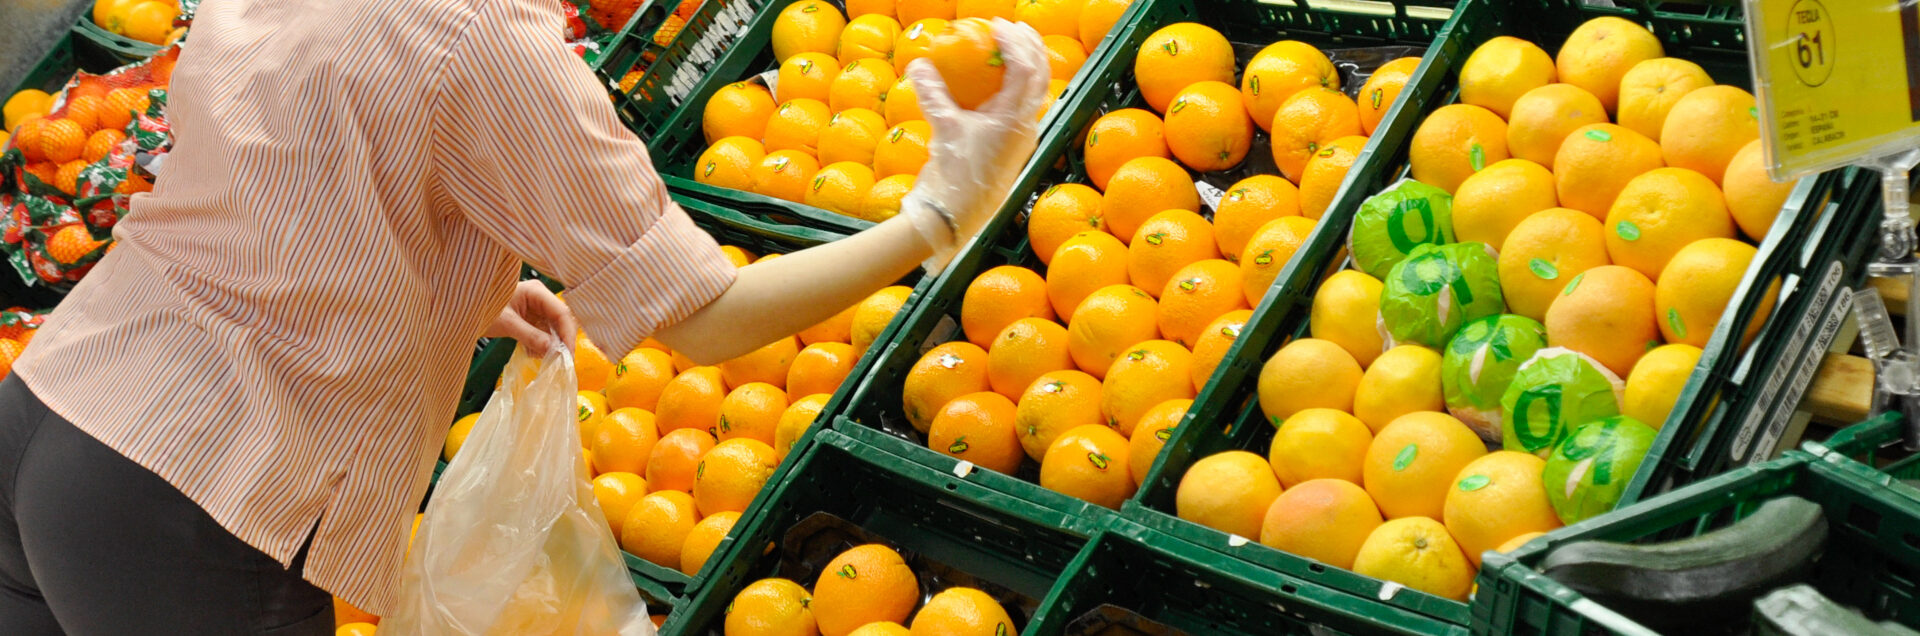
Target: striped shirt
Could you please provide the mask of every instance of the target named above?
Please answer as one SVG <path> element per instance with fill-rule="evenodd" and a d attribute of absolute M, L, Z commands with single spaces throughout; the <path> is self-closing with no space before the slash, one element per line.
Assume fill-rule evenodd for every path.
<path fill-rule="evenodd" d="M 671 203 L 639 140 L 618 123 L 601 82 L 563 46 L 561 0 L 206 0 L 173 77 L 169 116 L 177 141 L 151 194 L 133 198 L 130 215 L 114 229 L 118 245 L 56 310 L 15 370 L 55 412 L 175 485 L 238 537 L 287 564 L 313 532 L 304 575 L 319 586 L 377 614 L 393 605 L 410 524 L 448 426 L 474 341 L 505 306 L 522 259 L 569 285 L 568 301 L 590 336 L 607 351 L 628 351 L 654 330 L 693 313 L 731 285 L 735 271 L 710 238 Z"/>

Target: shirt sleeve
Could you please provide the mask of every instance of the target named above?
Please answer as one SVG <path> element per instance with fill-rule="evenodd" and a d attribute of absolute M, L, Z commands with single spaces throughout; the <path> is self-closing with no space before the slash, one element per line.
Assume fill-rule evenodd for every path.
<path fill-rule="evenodd" d="M 437 196 L 507 250 L 568 286 L 567 301 L 589 336 L 608 353 L 628 351 L 657 329 L 674 323 L 706 305 L 731 285 L 736 271 L 711 236 L 699 229 L 673 201 L 653 168 L 643 143 L 619 123 L 605 89 L 585 64 L 564 47 L 558 3 L 533 0 L 484 0 L 462 41 L 451 50 L 433 114 Z"/>

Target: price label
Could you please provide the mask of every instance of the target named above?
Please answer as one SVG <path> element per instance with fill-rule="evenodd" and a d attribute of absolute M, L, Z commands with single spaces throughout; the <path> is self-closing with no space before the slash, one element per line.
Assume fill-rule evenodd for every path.
<path fill-rule="evenodd" d="M 1745 0 L 1747 27 L 1763 132 L 1770 176 L 1784 180 L 1911 148 L 1920 138 L 1920 0 Z"/>

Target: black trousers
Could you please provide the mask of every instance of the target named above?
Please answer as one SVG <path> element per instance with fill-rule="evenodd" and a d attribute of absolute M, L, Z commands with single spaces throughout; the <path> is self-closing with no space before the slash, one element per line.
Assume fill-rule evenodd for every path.
<path fill-rule="evenodd" d="M 156 634 L 275 634 L 325 636 L 333 633 L 331 595 L 301 579 L 305 548 L 289 569 L 234 536 L 172 485 L 51 412 L 16 376 L 0 382 L 0 633 L 14 636 Z"/>

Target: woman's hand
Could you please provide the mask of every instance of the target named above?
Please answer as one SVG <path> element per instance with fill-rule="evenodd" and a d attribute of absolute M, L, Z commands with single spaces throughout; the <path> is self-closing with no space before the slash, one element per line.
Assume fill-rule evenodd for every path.
<path fill-rule="evenodd" d="M 483 335 L 489 338 L 513 338 L 533 356 L 545 356 L 552 346 L 570 346 L 568 341 L 555 342 L 552 334 L 560 334 L 564 339 L 578 332 L 578 326 L 568 307 L 557 296 L 538 281 L 523 281 L 517 284 L 507 305 Z"/>

